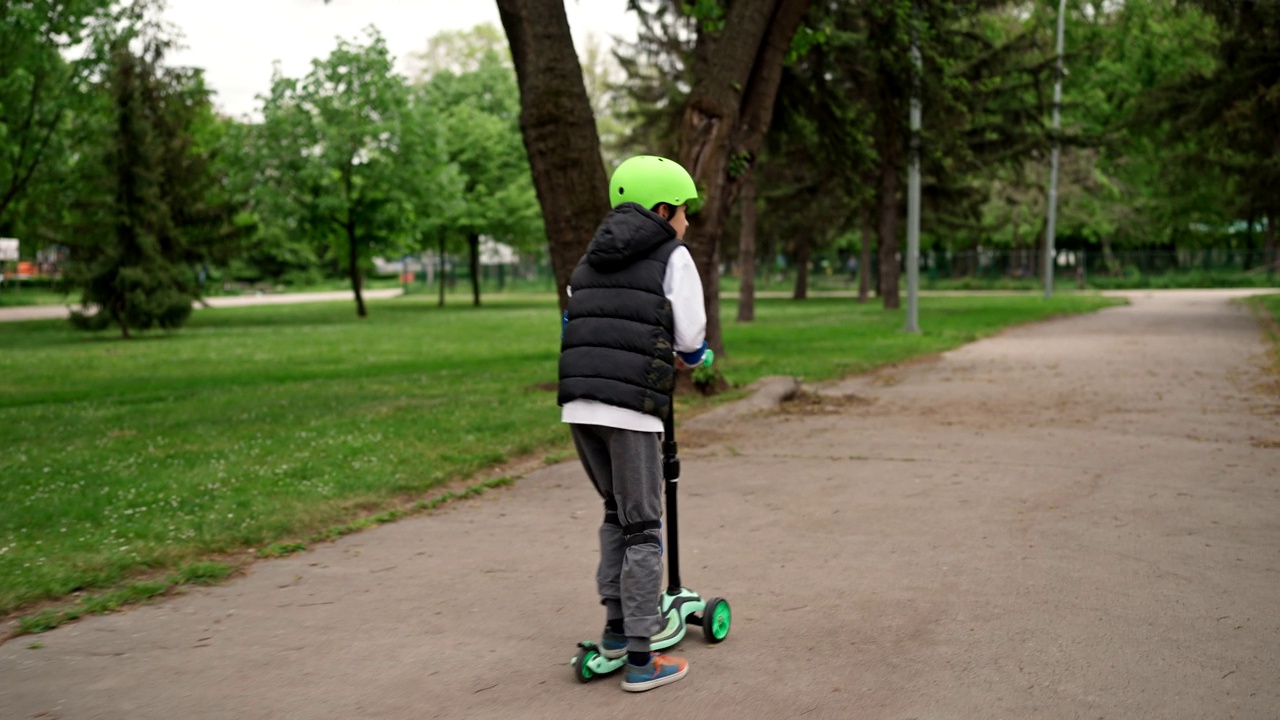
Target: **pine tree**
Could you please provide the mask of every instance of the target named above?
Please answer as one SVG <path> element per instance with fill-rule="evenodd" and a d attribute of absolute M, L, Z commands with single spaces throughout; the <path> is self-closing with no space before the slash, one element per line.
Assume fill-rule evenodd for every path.
<path fill-rule="evenodd" d="M 220 255 L 235 242 L 236 233 L 229 229 L 234 209 L 218 195 L 208 149 L 197 147 L 200 123 L 211 121 L 209 96 L 198 73 L 162 66 L 167 41 L 153 28 L 140 23 L 131 30 L 102 42 L 103 72 L 99 134 L 101 138 L 99 155 L 86 157 L 81 169 L 84 195 L 73 211 L 77 219 L 69 275 L 72 287 L 79 288 L 86 311 L 73 314 L 72 323 L 83 329 L 98 330 L 117 324 L 126 339 L 135 330 L 179 328 L 188 318 L 199 292 L 194 269 L 197 264 Z"/>

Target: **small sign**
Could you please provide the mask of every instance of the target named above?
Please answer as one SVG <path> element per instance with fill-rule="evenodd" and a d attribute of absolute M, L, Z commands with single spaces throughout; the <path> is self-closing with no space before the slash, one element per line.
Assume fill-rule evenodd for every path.
<path fill-rule="evenodd" d="M 19 258 L 19 240 L 11 238 L 0 238 L 0 261 L 17 261 Z"/>

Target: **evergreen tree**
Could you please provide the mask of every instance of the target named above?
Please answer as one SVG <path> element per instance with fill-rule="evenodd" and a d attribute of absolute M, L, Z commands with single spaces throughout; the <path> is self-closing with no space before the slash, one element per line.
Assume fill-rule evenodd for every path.
<path fill-rule="evenodd" d="M 96 122 L 99 139 L 96 157 L 88 152 L 78 166 L 82 196 L 72 211 L 75 230 L 71 244 L 70 286 L 79 290 L 86 311 L 73 314 L 72 322 L 82 329 L 101 330 L 115 323 L 126 339 L 136 330 L 179 327 L 186 321 L 199 294 L 195 266 L 208 260 L 223 259 L 233 246 L 237 234 L 230 228 L 235 209 L 216 192 L 220 184 L 212 171 L 206 129 L 212 121 L 208 91 L 197 71 L 164 67 L 162 61 L 169 44 L 164 29 L 147 20 L 151 8 L 142 2 L 133 7 L 130 22 L 97 43 L 102 61 L 101 109 L 85 122 Z"/>

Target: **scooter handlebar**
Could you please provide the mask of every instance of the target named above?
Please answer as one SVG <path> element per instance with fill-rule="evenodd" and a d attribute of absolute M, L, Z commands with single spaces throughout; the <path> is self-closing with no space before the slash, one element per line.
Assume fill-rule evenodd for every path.
<path fill-rule="evenodd" d="M 694 353 L 675 353 L 675 360 L 677 369 L 692 369 L 700 367 L 711 367 L 714 362 L 715 355 L 713 350 L 707 347 L 704 342 L 704 346 L 701 350 L 701 358 L 692 363 L 685 359 L 687 356 L 694 355 Z"/>

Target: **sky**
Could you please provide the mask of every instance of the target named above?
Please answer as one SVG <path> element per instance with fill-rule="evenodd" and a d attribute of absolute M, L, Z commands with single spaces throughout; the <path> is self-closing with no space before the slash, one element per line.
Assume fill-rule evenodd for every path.
<path fill-rule="evenodd" d="M 408 54 L 425 48 L 428 38 L 444 30 L 464 30 L 487 22 L 502 30 L 496 0 L 333 0 L 327 5 L 321 0 L 169 0 L 164 17 L 182 33 L 185 49 L 169 54 L 171 64 L 204 68 L 206 81 L 216 94 L 214 102 L 223 112 L 236 117 L 254 113 L 259 104 L 255 96 L 269 92 L 273 63 L 278 60 L 286 77 L 302 77 L 309 69 L 311 60 L 327 56 L 336 46 L 336 38 L 357 39 L 370 24 L 376 26 L 401 65 Z M 635 18 L 626 12 L 627 0 L 565 0 L 566 12 L 580 57 L 587 37 L 593 34 L 607 42 L 609 36 L 635 37 Z"/>

